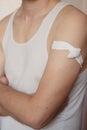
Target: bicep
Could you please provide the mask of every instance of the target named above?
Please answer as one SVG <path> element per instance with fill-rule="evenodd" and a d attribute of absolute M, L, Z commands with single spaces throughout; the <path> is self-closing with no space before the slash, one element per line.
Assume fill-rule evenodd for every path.
<path fill-rule="evenodd" d="M 49 57 L 48 62 L 44 73 L 39 85 L 38 92 L 37 90 L 38 95 L 42 96 L 42 95 L 46 98 L 48 98 L 48 101 L 55 100 L 55 102 L 56 104 L 60 102 L 66 98 L 71 90 L 76 79 L 77 78 L 80 71 L 80 67 L 81 68 L 79 64 L 77 63 L 76 63 L 75 59 L 68 59 L 67 57 L 68 51 L 59 51 L 53 50 L 51 54 L 50 55 L 50 59 Z M 46 100 L 47 102 L 47 99 Z"/>

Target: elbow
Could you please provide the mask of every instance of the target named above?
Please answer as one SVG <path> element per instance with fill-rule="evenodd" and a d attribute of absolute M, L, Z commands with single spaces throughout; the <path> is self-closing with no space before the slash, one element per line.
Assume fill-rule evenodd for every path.
<path fill-rule="evenodd" d="M 38 117 L 40 116 L 34 116 L 34 114 L 31 118 L 27 119 L 26 124 L 36 130 L 39 130 L 44 127 L 47 123 L 46 124 L 46 119 L 42 118 Z"/>
<path fill-rule="evenodd" d="M 41 122 L 36 121 L 32 121 L 31 126 L 32 128 L 36 130 L 41 130 L 39 129 L 43 128 L 43 125 L 41 125 Z"/>

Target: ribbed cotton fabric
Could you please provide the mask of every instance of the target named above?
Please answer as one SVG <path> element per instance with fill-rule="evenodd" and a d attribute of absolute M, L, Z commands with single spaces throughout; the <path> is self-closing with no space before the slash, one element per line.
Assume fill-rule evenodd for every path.
<path fill-rule="evenodd" d="M 37 32 L 36 33 L 30 40 L 23 44 L 20 44 L 15 41 L 13 37 L 13 21 L 15 13 L 10 17 L 4 37 L 3 42 L 3 47 L 5 58 L 5 72 L 11 86 L 15 89 L 19 91 L 24 92 L 30 94 L 34 93 L 37 90 L 38 86 L 46 65 L 48 57 L 47 50 L 47 40 L 49 32 L 53 24 L 55 19 L 58 14 L 65 6 L 69 5 L 70 4 L 63 2 L 61 2 L 56 5 L 44 19 L 41 24 Z M 80 74 L 75 84 L 74 85 L 73 89 L 69 96 L 69 101 L 67 106 L 60 114 L 56 116 L 54 120 L 41 130 L 80 130 L 81 119 L 82 105 L 83 100 L 85 92 L 87 81 L 87 70 L 86 70 Z M 32 128 L 21 123 L 9 116 L 5 117 L 2 117 L 1 120 L 2 120 L 1 125 L 1 130 L 33 130 Z"/>

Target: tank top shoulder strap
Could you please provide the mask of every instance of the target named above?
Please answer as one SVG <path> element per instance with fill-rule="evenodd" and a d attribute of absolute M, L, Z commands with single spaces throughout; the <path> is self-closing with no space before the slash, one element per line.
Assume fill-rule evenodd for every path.
<path fill-rule="evenodd" d="M 13 12 L 9 19 L 6 29 L 4 35 L 2 43 L 3 45 L 5 42 L 5 40 L 6 42 L 8 37 L 11 33 L 11 29 L 13 22 L 14 15 L 16 14 L 17 10 L 14 12 Z"/>
<path fill-rule="evenodd" d="M 43 29 L 43 33 L 46 34 L 47 38 L 48 36 L 48 35 L 53 24 L 57 16 L 61 11 L 63 8 L 71 4 L 66 2 L 61 1 L 59 2 L 58 3 L 50 12 L 43 21 L 43 22 L 40 29 L 41 32 L 40 31 L 40 35 L 42 31 Z"/>

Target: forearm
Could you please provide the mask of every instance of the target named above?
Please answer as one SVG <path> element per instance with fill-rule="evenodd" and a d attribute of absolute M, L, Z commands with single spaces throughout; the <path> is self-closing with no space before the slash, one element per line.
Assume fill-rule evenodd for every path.
<path fill-rule="evenodd" d="M 32 98 L 31 94 L 30 96 L 26 94 L 19 92 L 15 90 L 10 87 L 3 84 L 0 84 L 0 103 L 4 109 L 5 108 L 9 113 L 9 115 L 13 117 L 17 120 L 18 120 L 23 123 L 28 124 L 29 124 L 29 117 L 33 116 L 32 115 L 32 111 L 31 113 L 32 107 L 31 98 Z"/>
<path fill-rule="evenodd" d="M 56 115 L 60 108 L 63 103 L 64 103 L 66 96 L 61 96 L 59 91 L 57 95 L 53 96 L 53 98 L 51 98 L 53 94 L 52 93 L 53 91 L 51 92 L 46 89 L 45 90 L 41 89 L 43 87 L 39 87 L 40 89 L 39 91 L 38 89 L 36 93 L 31 95 L 20 92 L 17 91 L 12 88 L 11 87 L 0 83 L 0 105 L 1 105 L 9 112 L 9 116 L 11 116 L 20 122 L 21 122 L 30 126 L 34 128 L 35 129 L 39 129 L 43 127 L 45 125 L 50 121 L 51 121 L 54 116 Z M 57 102 L 56 104 L 56 100 L 55 102 L 56 98 L 57 98 Z M 46 86 L 45 84 L 44 86 Z M 57 96 L 59 97 L 56 97 Z"/>
<path fill-rule="evenodd" d="M 1 106 L 0 107 L 0 116 L 8 116 L 9 114 L 10 113 Z"/>
<path fill-rule="evenodd" d="M 17 91 L 8 86 L 1 84 L 0 85 L 0 104 L 9 112 L 9 116 L 11 116 L 20 122 L 30 126 L 31 127 L 35 129 L 39 129 L 43 127 L 49 123 L 52 119 L 53 118 L 55 113 L 53 114 L 54 113 L 49 112 L 49 110 L 46 105 L 46 112 L 45 114 L 43 102 L 41 99 L 40 103 L 36 98 L 35 94 L 30 95 L 20 92 Z M 44 120 L 46 117 L 46 121 Z M 51 116 L 49 116 L 50 114 L 51 113 Z M 49 107 L 50 109 L 50 106 Z"/>

